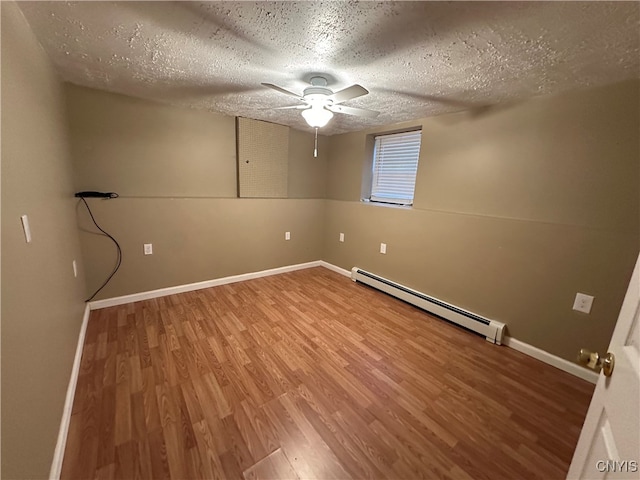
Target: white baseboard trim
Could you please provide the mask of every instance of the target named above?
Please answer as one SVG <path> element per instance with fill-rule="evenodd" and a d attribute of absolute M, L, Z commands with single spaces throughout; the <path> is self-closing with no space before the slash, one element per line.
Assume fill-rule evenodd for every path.
<path fill-rule="evenodd" d="M 90 312 L 89 303 L 85 307 L 74 360 L 72 367 L 71 375 L 66 395 L 61 423 L 49 476 L 50 480 L 58 480 L 60 477 L 67 439 L 71 418 L 72 410 L 81 363 L 83 349 Z"/>
<path fill-rule="evenodd" d="M 93 310 L 135 302 L 145 300 L 217 286 L 249 280 L 304 269 L 321 266 L 331 269 L 335 271 L 342 270 L 325 262 L 319 260 L 310 262 L 281 267 L 255 272 L 231 276 L 210 280 L 165 288 L 101 300 L 93 301 L 89 303 L 91 310 Z"/>
<path fill-rule="evenodd" d="M 514 338 L 506 336 L 503 340 L 503 344 L 518 351 L 530 356 L 589 382 L 596 385 L 598 378 L 598 373 L 571 362 L 528 344 Z"/>
<path fill-rule="evenodd" d="M 351 271 L 342 268 L 322 260 L 318 262 L 321 264 L 319 265 L 342 275 L 350 278 L 351 276 Z"/>

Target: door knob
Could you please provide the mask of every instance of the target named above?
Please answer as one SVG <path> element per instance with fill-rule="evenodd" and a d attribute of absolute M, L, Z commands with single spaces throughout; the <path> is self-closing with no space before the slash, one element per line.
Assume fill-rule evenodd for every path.
<path fill-rule="evenodd" d="M 602 358 L 597 352 L 592 352 L 586 349 L 581 349 L 577 359 L 579 363 L 597 371 L 601 368 L 604 375 L 610 377 L 614 369 L 615 363 L 615 356 L 609 352 Z"/>

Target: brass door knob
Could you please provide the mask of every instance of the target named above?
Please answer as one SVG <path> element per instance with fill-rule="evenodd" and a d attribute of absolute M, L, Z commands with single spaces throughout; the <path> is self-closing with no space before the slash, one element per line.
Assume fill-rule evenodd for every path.
<path fill-rule="evenodd" d="M 586 349 L 581 349 L 578 358 L 578 362 L 596 371 L 602 369 L 603 374 L 608 377 L 612 375 L 615 364 L 615 356 L 609 352 L 602 358 L 597 352 L 592 352 Z"/>

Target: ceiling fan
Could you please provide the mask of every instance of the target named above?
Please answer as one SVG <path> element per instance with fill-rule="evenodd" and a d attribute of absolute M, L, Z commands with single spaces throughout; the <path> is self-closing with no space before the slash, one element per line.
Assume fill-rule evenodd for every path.
<path fill-rule="evenodd" d="M 326 125 L 333 116 L 333 112 L 369 118 L 375 118 L 380 112 L 365 109 L 345 106 L 340 104 L 370 93 L 363 87 L 356 84 L 336 92 L 327 87 L 328 81 L 324 76 L 313 76 L 310 80 L 310 86 L 305 88 L 302 95 L 297 94 L 278 86 L 268 83 L 262 83 L 263 86 L 271 88 L 279 92 L 296 98 L 304 103 L 300 105 L 293 105 L 275 108 L 279 109 L 300 109 L 303 117 L 311 127 L 320 128 Z"/>

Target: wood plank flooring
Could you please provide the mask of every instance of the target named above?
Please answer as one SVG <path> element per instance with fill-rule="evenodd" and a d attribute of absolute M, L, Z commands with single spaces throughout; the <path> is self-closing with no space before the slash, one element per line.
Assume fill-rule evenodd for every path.
<path fill-rule="evenodd" d="M 418 478 L 471 479 L 565 479 L 594 386 L 504 346 L 496 346 L 471 333 L 328 270 L 321 267 L 94 311 L 89 321 L 62 472 L 63 479 L 118 478 L 125 479 L 305 479 Z"/>

